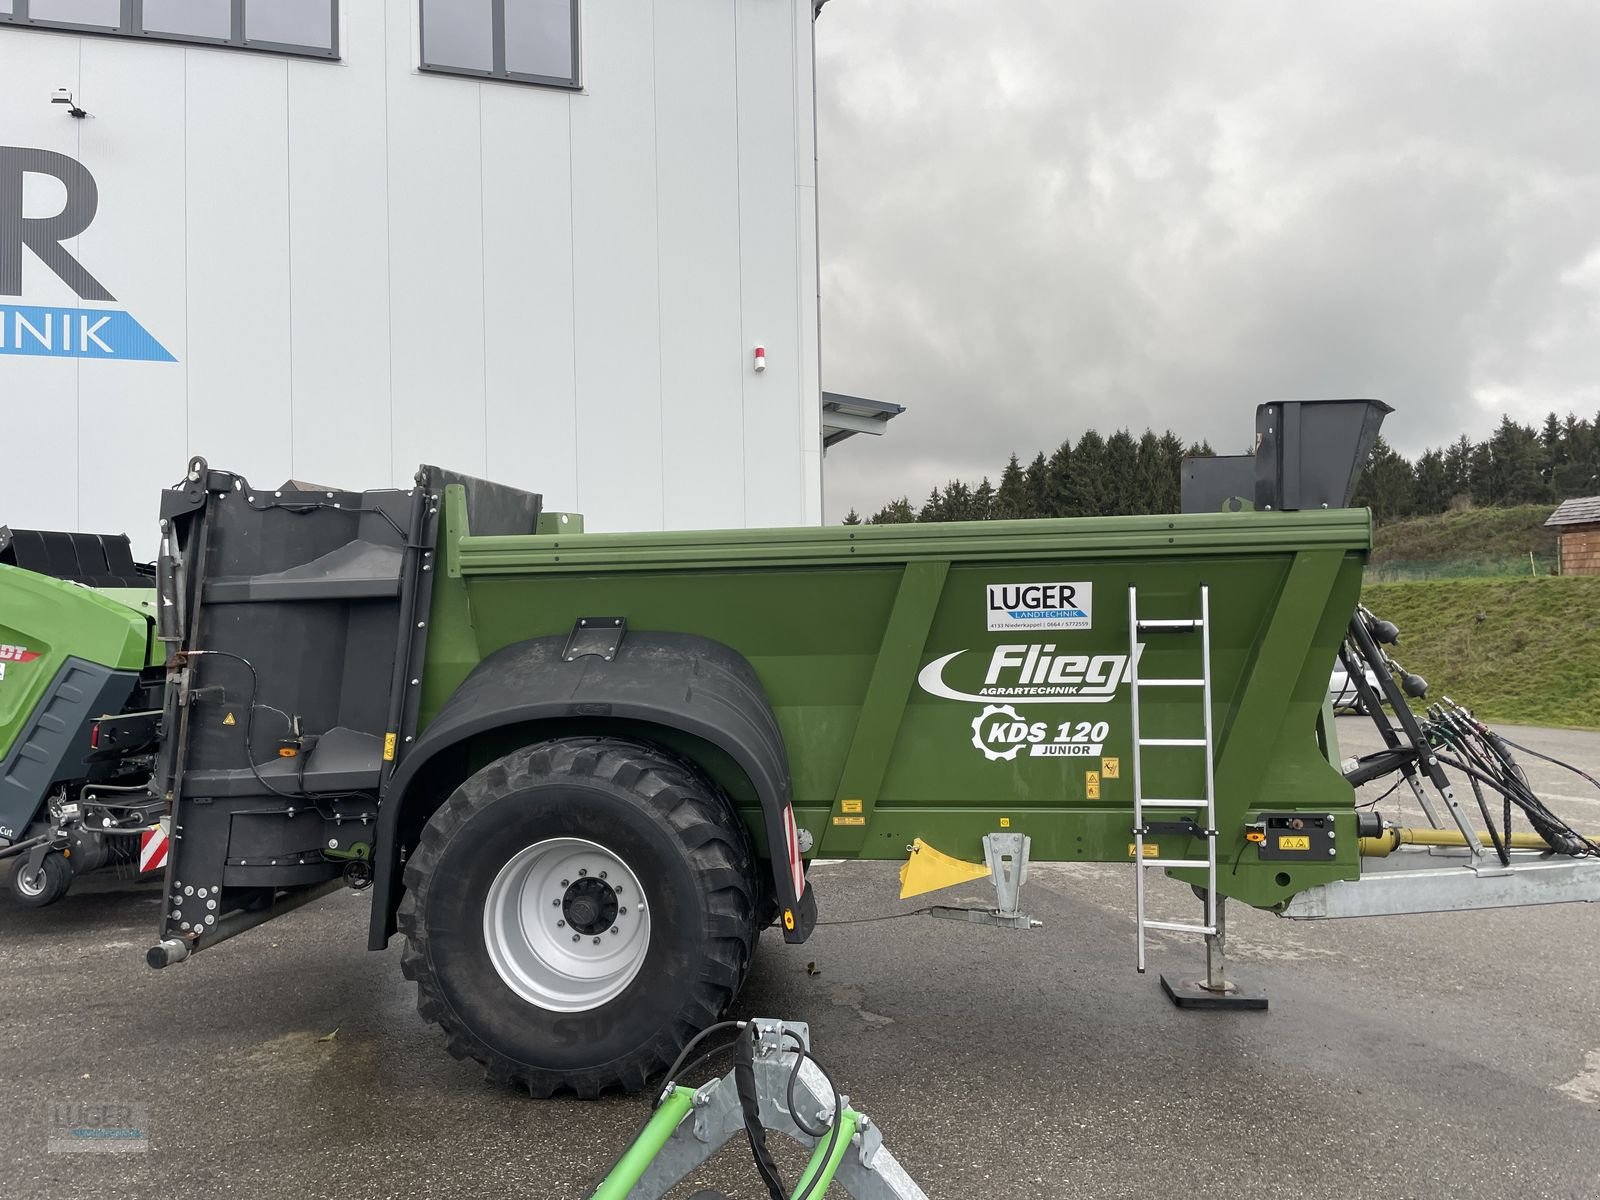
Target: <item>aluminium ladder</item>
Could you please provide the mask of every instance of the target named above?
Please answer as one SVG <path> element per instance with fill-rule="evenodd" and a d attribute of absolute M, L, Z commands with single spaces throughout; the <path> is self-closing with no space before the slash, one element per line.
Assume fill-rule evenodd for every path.
<path fill-rule="evenodd" d="M 1211 658 L 1208 585 L 1201 585 L 1199 618 L 1171 619 L 1140 619 L 1136 587 L 1129 586 L 1129 669 L 1133 750 L 1133 853 L 1136 883 L 1137 970 L 1146 971 L 1146 931 L 1152 929 L 1217 937 L 1219 930 L 1217 906 L 1217 835 L 1215 812 Z M 1176 868 L 1207 869 L 1204 925 L 1151 919 L 1146 916 L 1146 871 L 1151 868 Z M 1147 688 L 1193 688 L 1201 690 L 1204 736 L 1200 738 L 1144 738 L 1141 727 L 1141 693 Z M 1143 789 L 1143 754 L 1146 748 L 1203 750 L 1204 798 L 1147 798 Z M 1198 678 L 1141 679 L 1139 669 L 1141 633 L 1176 634 L 1198 631 L 1201 639 L 1201 664 Z M 1157 856 L 1146 857 L 1146 836 L 1154 834 L 1204 838 L 1206 858 L 1159 858 L 1159 846 L 1151 845 Z M 1189 812 L 1183 819 L 1147 820 L 1147 810 Z"/>

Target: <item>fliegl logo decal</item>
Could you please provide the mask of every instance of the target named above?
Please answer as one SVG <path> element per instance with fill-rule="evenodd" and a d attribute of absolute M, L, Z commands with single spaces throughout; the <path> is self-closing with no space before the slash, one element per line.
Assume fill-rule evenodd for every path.
<path fill-rule="evenodd" d="M 965 690 L 950 679 L 960 680 L 967 663 L 959 662 L 968 650 L 954 651 L 927 664 L 918 675 L 918 684 L 926 693 L 947 699 L 985 703 L 1022 699 L 1032 703 L 1107 703 L 1129 677 L 1130 664 L 1127 655 L 1100 655 L 1056 654 L 1056 643 L 1001 644 L 993 649 L 981 684 L 969 685 L 973 690 Z"/>
<path fill-rule="evenodd" d="M 115 307 L 65 307 L 22 304 L 24 249 L 65 283 L 87 305 L 115 305 L 116 297 L 94 277 L 66 246 L 90 226 L 98 209 L 98 187 L 85 165 L 66 155 L 41 148 L 0 146 L 0 354 L 86 359 L 174 362 L 174 356 L 126 310 Z M 23 214 L 29 177 L 55 182 L 65 192 L 58 211 L 44 217 Z"/>
<path fill-rule="evenodd" d="M 973 744 L 990 761 L 1013 761 L 1025 748 L 1031 757 L 1075 757 L 1096 758 L 1101 757 L 1110 728 L 1108 722 L 1028 722 L 1010 705 L 989 705 L 972 722 Z"/>
<path fill-rule="evenodd" d="M 1088 629 L 1092 627 L 1092 582 L 1066 582 L 1002 584 L 985 584 L 987 627 L 989 632 Z"/>

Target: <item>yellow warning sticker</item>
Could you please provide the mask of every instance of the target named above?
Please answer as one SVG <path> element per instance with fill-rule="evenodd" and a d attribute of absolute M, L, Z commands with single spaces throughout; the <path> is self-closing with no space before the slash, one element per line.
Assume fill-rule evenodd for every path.
<path fill-rule="evenodd" d="M 1011 819 L 1008 817 L 1001 817 L 999 820 L 999 824 L 1001 828 L 1010 828 L 1011 824 Z"/>
<path fill-rule="evenodd" d="M 865 826 L 865 816 L 833 816 L 832 823 L 836 826 Z"/>
<path fill-rule="evenodd" d="M 1309 851 L 1311 847 L 1309 835 L 1280 835 L 1278 839 L 1278 850 L 1283 851 Z"/>
<path fill-rule="evenodd" d="M 863 801 L 860 799 L 843 799 L 841 802 L 841 811 L 845 813 L 861 813 L 863 810 Z"/>
<path fill-rule="evenodd" d="M 1085 793 L 1087 799 L 1100 799 L 1100 773 L 1088 770 L 1085 774 Z"/>
<path fill-rule="evenodd" d="M 1102 759 L 1102 777 L 1106 779 L 1120 779 L 1120 759 L 1115 757 L 1107 757 Z"/>
<path fill-rule="evenodd" d="M 225 727 L 235 726 L 237 723 L 234 713 L 230 711 L 225 716 L 222 723 Z"/>
<path fill-rule="evenodd" d="M 390 762 L 395 760 L 397 741 L 397 735 L 393 731 L 385 734 L 383 761 Z"/>
<path fill-rule="evenodd" d="M 1145 842 L 1143 848 L 1144 858 L 1159 858 L 1160 852 L 1158 844 L 1150 842 Z M 1128 858 L 1133 859 L 1136 853 L 1136 844 L 1129 842 L 1128 849 Z"/>

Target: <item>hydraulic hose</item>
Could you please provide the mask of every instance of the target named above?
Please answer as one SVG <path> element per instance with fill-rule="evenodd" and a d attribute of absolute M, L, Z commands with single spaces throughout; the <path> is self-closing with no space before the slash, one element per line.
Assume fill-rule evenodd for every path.
<path fill-rule="evenodd" d="M 814 1194 L 821 1197 L 832 1182 L 857 1130 L 860 1118 L 853 1109 L 845 1108 L 836 1117 L 837 1136 L 824 1140 L 819 1140 L 793 1194 L 793 1200 L 806 1200 Z"/>
<path fill-rule="evenodd" d="M 779 1168 L 766 1145 L 766 1130 L 761 1118 L 758 1090 L 754 1070 L 754 1052 L 760 1032 L 751 1026 L 748 1037 L 741 1037 L 736 1044 L 734 1076 L 748 1141 L 757 1171 L 773 1200 L 785 1200 L 785 1190 Z"/>
<path fill-rule="evenodd" d="M 1600 848 L 1594 841 L 1579 834 L 1548 810 L 1539 799 L 1518 780 L 1499 779 L 1476 768 L 1469 763 L 1445 754 L 1436 754 L 1439 761 L 1451 766 L 1472 778 L 1480 780 L 1513 801 L 1522 811 L 1524 816 L 1544 838 L 1548 845 L 1557 852 L 1576 857 L 1588 854 L 1600 854 Z"/>
<path fill-rule="evenodd" d="M 1396 686 L 1394 676 L 1404 671 L 1380 646 L 1398 641 L 1399 631 L 1361 606 L 1350 623 L 1339 658 L 1387 748 L 1345 763 L 1345 779 L 1354 787 L 1397 771 L 1409 782 L 1432 820 L 1437 820 L 1420 792 L 1419 770 L 1443 797 L 1463 830 L 1467 820 L 1453 793 L 1446 766 L 1467 776 L 1487 832 L 1477 833 L 1403 828 L 1360 840 L 1360 854 L 1369 857 L 1384 857 L 1402 844 L 1474 848 L 1480 843 L 1493 849 L 1500 863 L 1510 865 L 1512 848 L 1540 850 L 1575 857 L 1600 856 L 1600 838 L 1582 836 L 1539 797 L 1511 751 L 1514 745 L 1447 696 L 1427 710 L 1425 721 L 1419 722 L 1406 697 L 1425 697 L 1426 685 L 1408 674 L 1403 688 Z M 1398 731 L 1380 707 L 1380 699 L 1366 677 L 1363 661 L 1372 671 L 1399 724 Z M 1576 774 L 1600 789 L 1600 779 L 1547 755 L 1531 752 Z M 1515 808 L 1533 828 L 1534 834 L 1513 834 L 1510 829 Z M 1491 791 L 1502 799 L 1499 830 L 1490 809 Z"/>

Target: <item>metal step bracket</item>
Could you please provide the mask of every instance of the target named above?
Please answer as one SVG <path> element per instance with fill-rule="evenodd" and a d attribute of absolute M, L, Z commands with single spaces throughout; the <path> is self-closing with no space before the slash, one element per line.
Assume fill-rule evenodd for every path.
<path fill-rule="evenodd" d="M 621 617 L 587 617 L 578 619 L 574 624 L 562 654 L 563 661 L 571 662 L 581 657 L 594 656 L 609 662 L 615 658 L 626 632 L 626 619 Z"/>

